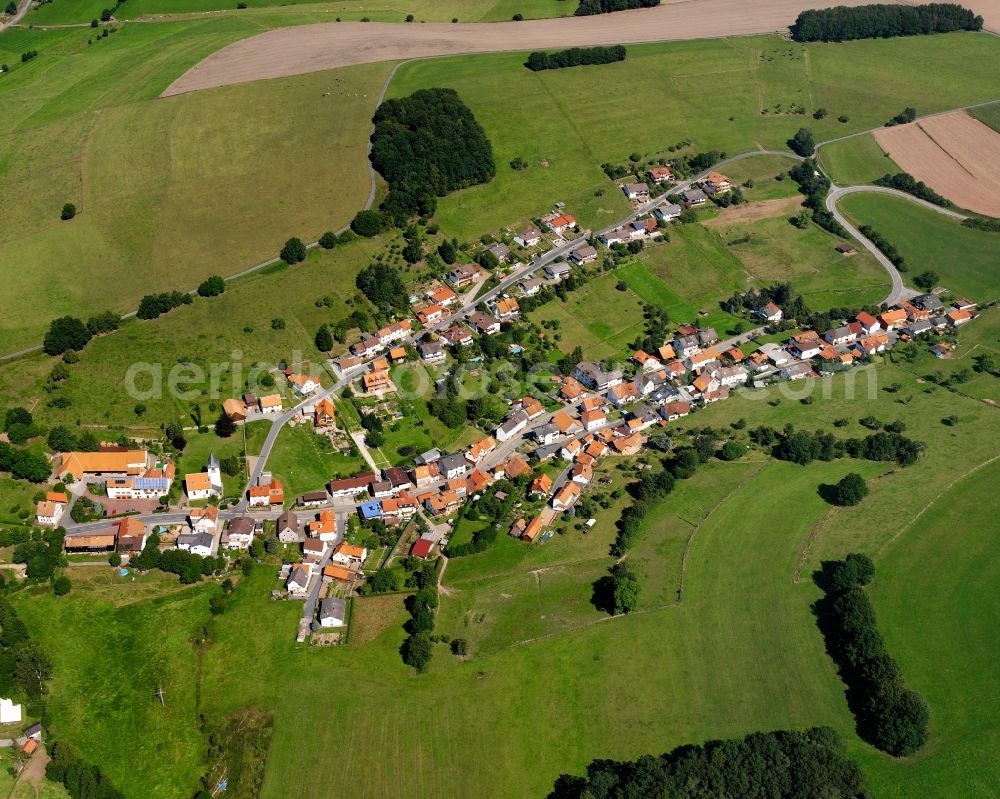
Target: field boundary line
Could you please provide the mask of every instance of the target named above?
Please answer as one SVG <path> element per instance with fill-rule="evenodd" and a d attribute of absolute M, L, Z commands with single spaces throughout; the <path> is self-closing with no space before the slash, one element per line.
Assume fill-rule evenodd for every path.
<path fill-rule="evenodd" d="M 1000 455 L 997 455 L 973 467 L 954 479 L 935 497 L 929 502 L 915 515 L 911 518 L 907 524 L 880 545 L 876 552 L 877 557 L 882 555 L 888 547 L 910 530 L 922 516 L 959 482 L 982 469 L 987 467 L 1000 459 Z"/>

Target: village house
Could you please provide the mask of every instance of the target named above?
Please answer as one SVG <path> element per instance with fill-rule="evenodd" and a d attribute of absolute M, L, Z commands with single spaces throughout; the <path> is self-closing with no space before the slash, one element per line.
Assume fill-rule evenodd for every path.
<path fill-rule="evenodd" d="M 713 195 L 727 192 L 731 190 L 733 186 L 729 178 L 716 171 L 710 171 L 701 182 L 701 186 L 708 194 Z"/>
<path fill-rule="evenodd" d="M 683 209 L 679 204 L 673 203 L 670 203 L 656 208 L 654 212 L 655 218 L 660 222 L 669 222 L 680 218 Z"/>
<path fill-rule="evenodd" d="M 733 347 L 723 352 L 721 357 L 723 362 L 728 365 L 733 365 L 742 362 L 746 357 L 742 350 L 738 347 Z"/>
<path fill-rule="evenodd" d="M 332 628 L 343 627 L 346 623 L 346 600 L 342 598 L 329 597 L 321 600 L 318 619 L 321 627 L 326 628 Z"/>
<path fill-rule="evenodd" d="M 421 359 L 428 364 L 435 364 L 444 362 L 447 356 L 443 345 L 437 341 L 421 343 L 418 348 Z"/>
<path fill-rule="evenodd" d="M 255 519 L 246 516 L 234 518 L 230 521 L 222 537 L 222 543 L 227 549 L 242 550 L 248 550 L 255 535 L 262 531 L 262 525 L 259 526 Z"/>
<path fill-rule="evenodd" d="M 473 464 L 477 464 L 496 449 L 497 441 L 492 437 L 486 437 L 474 443 L 465 454 L 466 459 Z"/>
<path fill-rule="evenodd" d="M 381 343 L 383 347 L 407 337 L 412 329 L 412 323 L 407 319 L 386 326 L 379 329 L 375 335 Z"/>
<path fill-rule="evenodd" d="M 571 480 L 583 486 L 589 485 L 593 479 L 593 468 L 590 464 L 580 463 L 576 463 L 571 471 Z"/>
<path fill-rule="evenodd" d="M 638 202 L 647 202 L 650 198 L 650 191 L 647 183 L 628 183 L 621 186 L 626 197 L 630 200 Z"/>
<path fill-rule="evenodd" d="M 557 234 L 561 234 L 565 231 L 575 229 L 577 224 L 575 219 L 572 215 L 566 214 L 552 214 L 543 219 L 544 224 L 552 231 Z"/>
<path fill-rule="evenodd" d="M 214 535 L 218 531 L 219 509 L 213 505 L 209 505 L 199 508 L 192 508 L 188 513 L 188 520 L 193 532 L 206 532 Z"/>
<path fill-rule="evenodd" d="M 647 174 L 652 181 L 658 185 L 674 180 L 674 176 L 670 168 L 666 166 L 660 166 L 656 167 L 653 167 L 648 170 Z"/>
<path fill-rule="evenodd" d="M 755 312 L 756 316 L 761 319 L 770 323 L 775 323 L 782 320 L 783 314 L 783 310 L 773 302 L 769 302 Z"/>
<path fill-rule="evenodd" d="M 794 356 L 801 359 L 810 359 L 818 355 L 822 348 L 822 341 L 819 336 L 815 331 L 807 331 L 792 337 L 789 342 L 789 349 Z"/>
<path fill-rule="evenodd" d="M 58 526 L 59 522 L 62 517 L 69 502 L 68 495 L 63 492 L 47 492 L 44 500 L 40 501 L 36 504 L 36 523 L 41 526 L 54 527 Z"/>
<path fill-rule="evenodd" d="M 810 363 L 797 362 L 785 367 L 781 371 L 781 376 L 790 381 L 801 379 L 809 376 L 813 373 Z"/>
<path fill-rule="evenodd" d="M 381 502 L 377 499 L 360 504 L 357 509 L 359 516 L 364 520 L 368 521 L 380 519 L 382 515 Z"/>
<path fill-rule="evenodd" d="M 444 516 L 454 512 L 462 505 L 462 499 L 455 490 L 447 490 L 428 496 L 424 503 L 426 510 L 436 517 Z"/>
<path fill-rule="evenodd" d="M 176 540 L 176 546 L 178 550 L 187 551 L 195 555 L 202 557 L 209 557 L 212 553 L 212 548 L 214 541 L 214 537 L 208 533 L 183 533 L 178 536 Z"/>
<path fill-rule="evenodd" d="M 410 518 L 416 513 L 418 505 L 417 500 L 402 491 L 398 497 L 392 497 L 382 500 L 382 519 L 387 524 L 397 524 Z"/>
<path fill-rule="evenodd" d="M 883 328 L 887 331 L 898 329 L 902 327 L 906 324 L 908 318 L 905 310 L 899 309 L 893 309 L 888 311 L 881 313 L 878 318 Z"/>
<path fill-rule="evenodd" d="M 531 278 L 523 281 L 518 284 L 520 290 L 523 296 L 528 297 L 534 296 L 540 292 L 544 281 L 540 278 Z"/>
<path fill-rule="evenodd" d="M 459 453 L 443 456 L 439 462 L 440 474 L 447 480 L 455 479 L 468 473 L 469 469 L 469 465 L 464 455 Z"/>
<path fill-rule="evenodd" d="M 383 346 L 376 337 L 366 336 L 359 342 L 351 346 L 350 351 L 360 359 L 366 360 L 376 355 L 382 350 Z"/>
<path fill-rule="evenodd" d="M 511 321 L 520 315 L 520 310 L 518 302 L 514 297 L 500 299 L 494 304 L 493 309 L 496 315 L 501 322 Z"/>
<path fill-rule="evenodd" d="M 522 410 L 515 410 L 496 428 L 495 433 L 496 440 L 501 442 L 506 441 L 519 433 L 526 428 L 529 418 L 527 414 Z"/>
<path fill-rule="evenodd" d="M 623 228 L 615 228 L 615 229 L 601 233 L 598 239 L 603 245 L 610 248 L 612 245 L 626 243 L 631 240 L 630 234 Z"/>
<path fill-rule="evenodd" d="M 185 475 L 185 492 L 190 502 L 217 497 L 221 497 L 223 490 L 223 483 L 220 462 L 215 454 L 211 452 L 207 465 L 206 472 Z"/>
<path fill-rule="evenodd" d="M 439 304 L 432 304 L 417 312 L 417 317 L 421 324 L 426 325 L 430 325 L 442 320 L 448 313 L 445 307 Z"/>
<path fill-rule="evenodd" d="M 494 335 L 500 332 L 500 321 L 488 314 L 476 311 L 470 315 L 469 320 L 478 333 L 485 335 Z"/>
<path fill-rule="evenodd" d="M 314 426 L 317 430 L 334 427 L 336 419 L 336 410 L 332 401 L 328 398 L 323 398 L 314 406 L 313 413 Z"/>
<path fill-rule="evenodd" d="M 542 239 L 542 233 L 532 226 L 513 237 L 515 244 L 524 247 L 533 247 L 540 243 Z"/>
<path fill-rule="evenodd" d="M 337 498 L 352 497 L 359 493 L 366 493 L 369 485 L 378 479 L 374 472 L 364 472 L 349 478 L 338 479 L 330 482 L 328 486 L 330 496 L 335 499 Z"/>
<path fill-rule="evenodd" d="M 749 378 L 749 373 L 747 369 L 741 365 L 730 366 L 717 369 L 712 372 L 712 377 L 723 387 L 730 387 L 738 385 L 745 385 Z"/>
<path fill-rule="evenodd" d="M 447 308 L 458 300 L 458 295 L 449 287 L 442 285 L 437 285 L 426 293 L 425 297 L 430 303 L 440 305 Z"/>
<path fill-rule="evenodd" d="M 268 507 L 274 505 L 280 505 L 284 504 L 284 495 L 282 483 L 269 477 L 262 476 L 261 481 L 258 485 L 250 487 L 248 492 L 249 504 L 250 507 Z"/>
<path fill-rule="evenodd" d="M 372 369 L 362 375 L 362 383 L 364 391 L 368 394 L 388 391 L 393 388 L 391 377 L 388 368 L 377 368 L 376 365 L 381 360 L 387 367 L 388 365 L 382 358 L 377 361 L 372 363 Z"/>
<path fill-rule="evenodd" d="M 581 415 L 581 422 L 583 423 L 585 431 L 590 432 L 599 428 L 607 424 L 607 416 L 602 410 L 596 409 L 584 411 Z"/>
<path fill-rule="evenodd" d="M 308 537 L 302 542 L 303 560 L 310 564 L 317 563 L 323 558 L 327 543 L 317 537 Z"/>
<path fill-rule="evenodd" d="M 288 382 L 299 395 L 307 396 L 321 389 L 322 386 L 319 380 L 307 375 L 295 373 L 286 370 L 286 378 Z"/>
<path fill-rule="evenodd" d="M 553 480 L 546 474 L 541 474 L 533 480 L 530 489 L 530 495 L 536 495 L 547 496 L 551 493 L 553 486 Z"/>
<path fill-rule="evenodd" d="M 330 557 L 331 561 L 347 566 L 355 565 L 360 567 L 368 556 L 368 550 L 363 547 L 344 541 L 337 545 Z"/>
<path fill-rule="evenodd" d="M 259 409 L 261 413 L 266 414 L 283 413 L 283 401 L 280 394 L 275 393 L 269 395 L 263 396 L 259 398 Z"/>
<path fill-rule="evenodd" d="M 863 333 L 867 335 L 881 329 L 881 324 L 875 317 L 861 310 L 856 316 L 857 323 L 860 324 Z"/>
<path fill-rule="evenodd" d="M 544 407 L 540 401 L 534 397 L 527 396 L 512 403 L 512 407 L 519 409 L 525 413 L 530 421 L 544 413 Z"/>
<path fill-rule="evenodd" d="M 503 243 L 499 243 L 489 246 L 484 251 L 491 254 L 496 258 L 499 263 L 509 263 L 511 254 L 509 247 Z"/>
<path fill-rule="evenodd" d="M 681 335 L 675 338 L 672 345 L 677 357 L 681 359 L 686 359 L 697 353 L 701 350 L 701 345 L 697 335 Z"/>
<path fill-rule="evenodd" d="M 307 564 L 300 564 L 291 570 L 286 586 L 290 596 L 297 597 L 305 597 L 308 593 L 308 588 L 311 575 L 311 570 Z"/>
<path fill-rule="evenodd" d="M 881 353 L 887 349 L 889 344 L 889 338 L 887 334 L 883 332 L 875 332 L 856 341 L 853 346 L 854 350 L 864 355 L 870 356 Z"/>
<path fill-rule="evenodd" d="M 574 435 L 583 431 L 583 426 L 580 421 L 573 418 L 564 410 L 559 410 L 551 417 L 551 422 L 562 435 Z"/>
<path fill-rule="evenodd" d="M 145 523 L 135 517 L 125 517 L 118 523 L 117 542 L 117 550 L 124 556 L 132 557 L 142 552 L 147 543 L 148 533 Z M 214 526 L 209 530 L 200 530 L 195 528 L 194 532 L 205 532 L 214 537 L 215 530 Z M 213 508 L 217 519 L 218 510 Z"/>
<path fill-rule="evenodd" d="M 573 250 L 568 257 L 577 265 L 582 266 L 590 263 L 596 260 L 598 256 L 597 250 L 591 245 L 585 245 Z"/>
<path fill-rule="evenodd" d="M 672 421 L 687 416 L 690 412 L 691 407 L 690 403 L 682 401 L 675 401 L 664 404 L 660 409 L 660 416 L 666 421 Z"/>
<path fill-rule="evenodd" d="M 711 364 L 718 362 L 721 356 L 713 346 L 696 353 L 685 359 L 684 363 L 690 370 L 695 371 L 705 369 Z"/>
<path fill-rule="evenodd" d="M 553 263 L 548 264 L 544 267 L 544 271 L 550 280 L 561 281 L 570 276 L 572 269 L 568 263 L 562 261 L 558 261 Z"/>
<path fill-rule="evenodd" d="M 467 286 L 474 282 L 480 271 L 480 267 L 475 264 L 465 264 L 454 267 L 448 274 L 448 279 L 451 283 L 460 288 Z"/>
<path fill-rule="evenodd" d="M 298 497 L 297 504 L 301 507 L 309 508 L 316 507 L 326 504 L 329 498 L 325 490 L 317 491 L 307 492 Z"/>
<path fill-rule="evenodd" d="M 309 522 L 307 526 L 309 537 L 317 540 L 325 544 L 334 541 L 337 537 L 337 525 L 335 513 L 329 510 L 322 510 L 315 519 Z"/>
<path fill-rule="evenodd" d="M 441 337 L 451 345 L 465 347 L 472 345 L 474 341 L 473 331 L 467 325 L 461 324 L 455 324 L 450 327 L 441 333 Z"/>
<path fill-rule="evenodd" d="M 141 471 L 138 475 L 121 478 L 112 478 L 107 481 L 105 489 L 109 499 L 117 500 L 138 499 L 157 499 L 169 493 L 175 474 L 175 466 L 171 461 L 158 463 L 154 466 Z"/>
<path fill-rule="evenodd" d="M 857 339 L 861 326 L 856 322 L 858 329 L 854 331 L 850 325 L 846 325 L 826 331 L 823 336 L 826 342 L 834 346 L 840 346 L 848 344 Z"/>
<path fill-rule="evenodd" d="M 588 361 L 582 361 L 573 368 L 572 376 L 582 384 L 592 390 L 603 392 L 609 388 L 622 382 L 623 378 L 621 372 L 616 370 L 606 371 L 596 364 Z"/>
<path fill-rule="evenodd" d="M 286 544 L 301 543 L 305 542 L 305 533 L 296 513 L 290 510 L 281 514 L 276 521 L 276 534 L 280 543 Z"/>
<path fill-rule="evenodd" d="M 608 389 L 607 398 L 610 402 L 619 407 L 633 402 L 637 400 L 639 396 L 639 392 L 637 388 L 636 383 L 629 381 L 620 383 Z"/>
<path fill-rule="evenodd" d="M 426 559 L 431 554 L 436 540 L 426 534 L 422 534 L 414 543 L 411 548 L 410 553 L 413 556 L 422 559 Z"/>
<path fill-rule="evenodd" d="M 564 511 L 569 509 L 581 495 L 581 487 L 579 483 L 569 480 L 559 490 L 552 499 L 551 504 L 553 509 Z"/>
<path fill-rule="evenodd" d="M 700 189 L 687 189 L 679 195 L 686 208 L 698 207 L 706 204 L 707 198 L 705 192 Z"/>
<path fill-rule="evenodd" d="M 958 327 L 972 320 L 973 316 L 971 312 L 967 310 L 954 310 L 947 313 L 946 316 L 949 324 L 953 327 Z"/>

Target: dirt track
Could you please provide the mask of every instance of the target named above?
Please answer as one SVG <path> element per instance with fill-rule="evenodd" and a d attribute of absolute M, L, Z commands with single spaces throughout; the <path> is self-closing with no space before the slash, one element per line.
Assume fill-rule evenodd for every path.
<path fill-rule="evenodd" d="M 675 0 L 654 8 L 595 16 L 494 23 L 455 24 L 326 23 L 276 29 L 234 43 L 210 55 L 171 84 L 161 96 L 169 96 L 202 89 L 320 71 L 355 64 L 434 56 L 591 45 L 681 40 L 767 33 L 787 29 L 801 10 L 816 7 L 816 0 Z M 837 0 L 842 5 L 861 5 L 869 0 Z"/>
<path fill-rule="evenodd" d="M 910 124 L 881 129 L 874 133 L 877 142 L 900 167 L 961 207 L 994 217 L 1000 217 L 1000 134 L 961 111 L 923 119 Z"/>

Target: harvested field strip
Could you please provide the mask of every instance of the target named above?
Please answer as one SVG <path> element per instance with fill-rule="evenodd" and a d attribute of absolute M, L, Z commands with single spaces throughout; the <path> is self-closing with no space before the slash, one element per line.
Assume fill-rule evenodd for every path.
<path fill-rule="evenodd" d="M 877 142 L 903 170 L 912 174 L 961 207 L 1000 218 L 1000 134 L 965 112 L 961 111 L 927 118 L 914 123 L 879 130 L 873 133 Z"/>
<path fill-rule="evenodd" d="M 590 45 L 684 40 L 775 32 L 790 26 L 799 12 L 815 5 L 807 0 L 773 0 L 764 6 L 733 0 L 700 0 L 696 2 L 668 3 L 655 8 L 620 12 L 611 15 L 485 24 L 423 24 L 418 26 L 378 23 L 322 23 L 274 30 L 231 44 L 202 61 L 172 83 L 164 92 L 165 96 L 219 86 L 320 71 L 353 64 L 437 56 Z M 861 5 L 866 0 L 845 0 L 844 5 Z"/>

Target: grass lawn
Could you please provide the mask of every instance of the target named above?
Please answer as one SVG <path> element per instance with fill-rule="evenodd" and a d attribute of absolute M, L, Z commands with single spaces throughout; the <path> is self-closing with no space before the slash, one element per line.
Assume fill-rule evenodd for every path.
<path fill-rule="evenodd" d="M 741 260 L 753 285 L 766 285 L 789 280 L 811 308 L 822 310 L 837 306 L 854 307 L 881 302 L 889 291 L 889 277 L 868 252 L 860 251 L 852 257 L 844 257 L 834 249 L 843 240 L 811 224 L 803 231 L 790 224 L 784 216 L 734 224 L 712 229 L 725 241 L 730 242 L 749 236 L 749 242 L 729 245 L 728 250 Z"/>
<path fill-rule="evenodd" d="M 321 490 L 331 479 L 349 476 L 364 470 L 365 464 L 361 456 L 354 457 L 334 451 L 327 438 L 316 435 L 313 431 L 311 424 L 300 424 L 296 426 L 285 425 L 279 434 L 274 448 L 268 460 L 268 469 L 284 484 L 287 502 L 307 491 Z"/>
<path fill-rule="evenodd" d="M 386 2 L 379 0 L 362 0 L 355 2 L 318 2 L 288 3 L 283 0 L 247 0 L 248 10 L 279 8 L 282 14 L 292 15 L 298 13 L 308 16 L 324 15 L 324 22 L 336 19 L 357 20 L 366 17 L 372 21 L 403 22 L 410 13 L 415 17 L 415 22 L 447 22 L 456 17 L 463 22 L 483 22 L 509 20 L 514 13 L 520 13 L 527 19 L 572 15 L 577 5 L 567 0 L 400 0 Z M 235 14 L 235 4 L 224 0 L 137 0 L 133 7 L 119 9 L 124 18 L 135 18 L 147 15 L 176 14 L 206 11 L 227 11 Z"/>
<path fill-rule="evenodd" d="M 209 458 L 213 452 L 220 460 L 231 456 L 254 455 L 259 453 L 270 426 L 270 422 L 260 421 L 244 425 L 242 429 L 238 428 L 232 437 L 226 439 L 220 438 L 212 430 L 206 433 L 186 432 L 187 445 L 177 460 L 177 476 L 183 491 L 183 476 L 188 473 L 204 472 Z M 246 485 L 247 474 L 232 476 L 222 473 L 226 497 L 237 497 Z M 246 443 L 244 451 L 244 430 L 246 434 Z"/>
<path fill-rule="evenodd" d="M 805 406 L 782 390 L 740 395 L 702 410 L 673 429 L 722 428 L 735 421 L 829 429 L 834 417 L 906 419 L 909 434 L 928 445 L 918 464 L 903 469 L 850 459 L 801 467 L 752 454 L 739 462 L 706 464 L 654 511 L 644 540 L 629 554 L 644 576 L 641 612 L 610 620 L 590 607 L 590 585 L 612 562 L 607 553 L 624 495 L 585 536 L 574 529 L 533 547 L 503 536 L 489 552 L 452 561 L 445 576 L 438 630 L 471 638 L 473 656 L 463 663 L 438 646 L 429 674 L 416 676 L 399 661 L 403 617 L 401 596 L 359 601 L 354 613 L 360 624 L 348 647 L 309 649 L 293 644 L 300 605 L 269 600 L 274 572 L 262 568 L 241 585 L 226 613 L 213 621 L 213 638 L 198 679 L 190 636 L 207 617 L 207 588 L 177 591 L 162 598 L 117 607 L 82 584 L 66 598 L 20 593 L 14 597 L 31 630 L 53 654 L 57 669 L 50 709 L 54 729 L 104 766 L 129 796 L 170 797 L 194 792 L 203 745 L 195 722 L 199 711 L 215 722 L 250 704 L 275 713 L 275 728 L 262 797 L 282 796 L 293 777 L 308 794 L 322 794 L 330 773 L 320 753 L 346 738 L 384 767 L 362 770 L 341 790 L 348 796 L 543 795 L 560 772 L 578 772 L 594 757 L 622 758 L 663 751 L 681 743 L 774 728 L 829 724 L 846 736 L 850 750 L 886 795 L 987 796 L 999 773 L 980 735 L 993 735 L 989 700 L 997 689 L 988 671 L 996 656 L 991 539 L 980 519 L 997 477 L 995 467 L 961 478 L 997 453 L 996 408 L 923 383 L 891 364 L 877 371 L 880 386 L 900 383 L 899 391 L 868 390 L 861 374 L 852 393 L 844 376 L 818 383 L 815 402 Z M 857 740 L 838 677 L 808 607 L 818 595 L 808 576 L 821 560 L 855 549 L 879 556 L 875 593 L 881 628 L 912 685 L 926 694 L 934 715 L 933 739 L 920 757 L 892 762 Z M 832 482 L 853 470 L 871 480 L 871 495 L 858 507 L 832 509 L 817 494 L 819 484 Z M 142 725 L 159 752 L 146 769 L 134 769 L 120 741 Z M 482 768 L 479 753 L 461 745 L 472 738 L 508 776 L 502 787 Z M 687 546 L 683 599 L 676 605 L 678 562 Z M 151 695 L 160 681 L 168 694 L 164 711 Z M 956 428 L 939 423 L 951 411 L 964 419 Z M 858 436 L 866 431 L 854 422 L 836 434 Z M 617 487 L 629 477 L 607 461 Z M 431 725 L 435 736 L 413 736 L 413 727 Z M 914 620 L 914 600 L 928 608 Z M 317 674 L 329 688 L 315 691 Z"/>
<path fill-rule="evenodd" d="M 630 46 L 627 61 L 581 70 L 557 70 L 533 73 L 523 67 L 522 54 L 500 54 L 417 61 L 402 67 L 389 90 L 396 97 L 430 86 L 454 87 L 483 124 L 494 146 L 499 174 L 490 184 L 458 192 L 438 202 L 442 227 L 464 238 L 547 211 L 555 201 L 564 201 L 585 227 L 607 225 L 625 208 L 623 196 L 598 168 L 605 160 L 621 164 L 633 151 L 647 157 L 667 154 L 667 146 L 691 138 L 695 150 L 719 149 L 732 153 L 762 146 L 781 148 L 803 123 L 813 128 L 817 141 L 877 127 L 911 101 L 923 113 L 996 97 L 996 80 L 987 62 L 995 59 L 1000 45 L 991 36 L 958 34 L 921 39 L 921 57 L 933 68 L 914 70 L 912 43 L 906 39 L 806 45 L 790 44 L 775 36 Z M 657 109 L 655 125 L 646 113 L 627 113 L 613 87 L 629 85 L 632 98 L 627 108 Z M 826 119 L 816 120 L 786 111 L 795 104 L 829 109 Z M 515 172 L 507 164 L 517 156 L 528 160 L 530 167 Z M 494 98 L 517 96 L 518 103 L 497 103 Z M 850 117 L 847 125 L 836 120 L 842 113 Z"/>
<path fill-rule="evenodd" d="M 112 36 L 88 47 L 83 29 L 38 46 L 29 36 L 21 46 L 40 49 L 39 58 L 5 76 L 0 94 L 0 202 L 11 209 L 0 224 L 0 269 L 9 279 L 0 306 L 6 321 L 0 333 L 0 350 L 5 352 L 40 340 L 49 318 L 70 312 L 86 316 L 108 308 L 120 312 L 133 310 L 143 293 L 193 288 L 210 273 L 231 274 L 275 255 L 289 235 L 314 240 L 326 230 L 346 224 L 369 193 L 364 151 L 375 97 L 391 65 L 379 64 L 156 100 L 156 95 L 185 67 L 223 44 L 260 28 L 233 18 L 202 22 L 125 26 Z M 68 223 L 59 220 L 62 203 L 75 202 L 79 215 Z M 45 310 L 24 299 L 46 296 Z M 72 277 L 62 267 L 74 263 Z M 59 9 L 56 1 L 42 9 Z"/>
<path fill-rule="evenodd" d="M 559 327 L 549 334 L 563 351 L 570 351 L 576 346 L 581 346 L 586 356 L 592 360 L 626 356 L 627 343 L 643 334 L 642 300 L 631 288 L 621 292 L 615 288 L 618 278 L 615 273 L 607 272 L 592 278 L 582 287 L 570 293 L 565 303 L 555 298 L 529 315 L 534 322 L 556 322 Z"/>
<path fill-rule="evenodd" d="M 866 133 L 822 146 L 818 151 L 818 158 L 823 168 L 838 185 L 846 185 L 870 183 L 888 173 L 894 173 L 902 171 L 881 148 L 872 135 Z"/>
<path fill-rule="evenodd" d="M 725 168 L 727 175 L 734 184 L 742 185 L 749 180 L 753 181 L 753 187 L 741 189 L 748 202 L 785 198 L 800 195 L 796 183 L 788 178 L 777 180 L 775 176 L 782 175 L 795 165 L 795 161 L 789 158 L 766 156 L 742 159 Z"/>
<path fill-rule="evenodd" d="M 1000 780 L 997 765 L 984 760 L 984 754 L 1000 748 L 1000 733 L 996 725 L 996 698 L 1000 693 L 1000 675 L 995 667 L 1000 655 L 996 633 L 998 619 L 996 538 L 987 519 L 995 518 L 1000 509 L 996 488 L 1000 475 L 1000 464 L 995 463 L 958 481 L 904 531 L 879 560 L 872 596 L 889 652 L 897 659 L 909 686 L 923 694 L 931 708 L 931 740 L 923 753 L 900 761 L 866 751 L 861 762 L 871 778 L 873 794 L 888 799 L 912 797 L 988 796 L 995 793 Z"/>
<path fill-rule="evenodd" d="M 966 295 L 980 304 L 1000 298 L 1000 275 L 997 268 L 998 235 L 964 227 L 957 221 L 898 198 L 859 194 L 846 197 L 839 205 L 857 223 L 870 225 L 895 245 L 904 258 L 911 276 L 930 269 L 939 275 L 941 285 L 961 295 Z"/>
<path fill-rule="evenodd" d="M 0 477 L 0 523 L 19 525 L 26 523 L 18 513 L 23 509 L 29 509 L 31 513 L 26 521 L 31 524 L 34 520 L 34 504 L 31 499 L 42 488 L 23 480 L 18 480 L 8 476 Z"/>
<path fill-rule="evenodd" d="M 1000 102 L 968 110 L 970 115 L 997 131 L 1000 132 Z"/>

